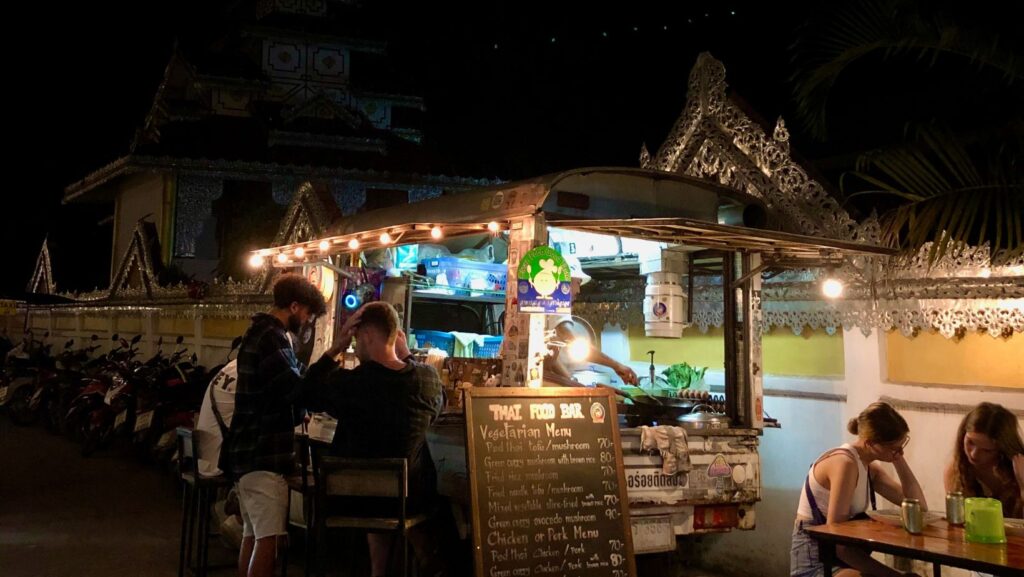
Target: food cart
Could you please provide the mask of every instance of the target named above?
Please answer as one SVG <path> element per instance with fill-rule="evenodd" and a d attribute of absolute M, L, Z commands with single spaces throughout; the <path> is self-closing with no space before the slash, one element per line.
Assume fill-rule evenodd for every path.
<path fill-rule="evenodd" d="M 719 279 L 724 310 L 724 399 L 718 406 L 682 416 L 666 410 L 640 410 L 640 402 L 626 400 L 619 405 L 620 435 L 635 553 L 674 550 L 677 536 L 756 527 L 755 505 L 761 497 L 759 438 L 765 426 L 762 385 L 760 290 L 762 274 L 780 270 L 835 266 L 856 255 L 889 254 L 883 247 L 797 235 L 775 229 L 771 212 L 754 196 L 699 179 L 649 170 L 626 168 L 584 168 L 352 216 L 335 223 L 326 237 L 255 251 L 252 264 L 302 268 L 317 278 L 336 275 L 330 301 L 333 316 L 319 327 L 323 349 L 329 346 L 330 328 L 366 300 L 377 297 L 395 304 L 417 345 L 429 344 L 415 335 L 424 331 L 444 332 L 446 320 L 456 324 L 467 309 L 479 320 L 480 349 L 501 350 L 497 358 L 454 363 L 446 376 L 450 410 L 429 435 L 430 449 L 438 470 L 440 491 L 463 503 L 468 498 L 464 424 L 459 418 L 458 390 L 467 386 L 537 387 L 580 383 L 554 378 L 544 368 L 552 337 L 544 316 L 521 304 L 528 291 L 546 283 L 549 295 L 565 288 L 564 270 L 540 283 L 525 259 L 553 243 L 558 253 L 572 252 L 571 234 L 595 235 L 630 241 L 639 255 L 623 251 L 581 263 L 585 276 L 647 277 L 642 304 L 646 335 L 679 339 L 690 317 L 690 298 L 695 280 L 702 275 Z M 645 426 L 676 424 L 686 431 L 685 446 L 689 467 L 667 474 L 661 452 L 641 450 Z M 360 279 L 358 270 L 370 265 L 392 273 L 377 286 Z M 460 267 L 458 253 L 475 257 Z M 600 282 L 590 290 L 601 300 Z M 523 271 L 531 269 L 535 278 L 523 279 Z M 550 242 L 553 234 L 564 242 Z"/>

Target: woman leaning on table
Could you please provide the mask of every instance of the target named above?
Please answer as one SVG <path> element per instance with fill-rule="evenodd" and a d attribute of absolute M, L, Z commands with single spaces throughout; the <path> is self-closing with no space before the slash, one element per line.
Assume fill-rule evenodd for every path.
<path fill-rule="evenodd" d="M 921 487 L 903 456 L 904 449 L 909 441 L 909 429 L 903 417 L 887 403 L 877 402 L 870 405 L 848 423 L 848 430 L 858 437 L 856 441 L 827 451 L 816 460 L 807 474 L 800 498 L 791 547 L 791 577 L 824 577 L 824 568 L 818 557 L 818 546 L 804 529 L 810 526 L 841 523 L 864 516 L 875 491 L 894 504 L 901 504 L 905 497 L 919 499 L 923 510 L 928 509 Z M 841 565 L 832 574 L 838 577 L 870 576 L 875 577 L 910 576 L 916 574 L 899 572 L 873 559 L 868 551 L 859 548 L 839 546 L 836 554 Z M 882 463 L 892 463 L 899 479 L 894 478 L 884 470 Z"/>
<path fill-rule="evenodd" d="M 1004 517 L 1024 518 L 1024 448 L 1017 417 L 999 404 L 983 402 L 966 415 L 959 425 L 953 459 L 945 471 L 944 479 L 947 492 L 960 491 L 967 497 L 990 497 L 1001 501 Z"/>

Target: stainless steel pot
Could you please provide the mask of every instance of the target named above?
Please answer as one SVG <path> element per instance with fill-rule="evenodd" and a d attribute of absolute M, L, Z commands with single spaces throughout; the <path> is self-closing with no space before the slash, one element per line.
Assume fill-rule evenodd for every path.
<path fill-rule="evenodd" d="M 698 431 L 727 429 L 730 425 L 730 420 L 726 415 L 719 413 L 715 413 L 710 405 L 704 404 L 694 406 L 690 413 L 685 415 L 680 416 L 675 420 L 689 431 Z"/>

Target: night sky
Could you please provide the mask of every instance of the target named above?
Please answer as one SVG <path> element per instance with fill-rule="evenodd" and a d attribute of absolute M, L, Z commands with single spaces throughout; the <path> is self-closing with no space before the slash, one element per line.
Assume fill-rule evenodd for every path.
<path fill-rule="evenodd" d="M 790 51 L 801 24 L 814 16 L 803 3 L 735 2 L 625 2 L 597 8 L 596 3 L 469 2 L 465 3 L 363 1 L 367 34 L 387 42 L 396 85 L 426 98 L 426 146 L 458 167 L 460 175 L 514 179 L 585 165 L 637 165 L 642 142 L 654 153 L 683 107 L 688 73 L 700 52 L 708 51 L 725 63 L 729 85 L 768 126 L 778 117 L 793 118 Z M 24 289 L 45 233 L 58 228 L 84 240 L 100 232 L 94 223 L 113 212 L 110 208 L 59 206 L 64 186 L 126 153 L 135 128 L 143 122 L 176 38 L 198 38 L 218 29 L 217 9 L 212 2 L 158 0 L 105 7 L 102 3 L 20 6 L 6 20 L 25 37 L 7 36 L 8 103 L 8 173 L 2 229 L 9 259 L 0 290 L 7 295 Z M 835 102 L 838 121 L 848 112 L 859 124 L 823 143 L 810 139 L 790 120 L 793 147 L 801 157 L 819 163 L 825 173 L 842 164 L 845 153 L 898 136 L 903 124 L 888 114 L 892 97 L 929 102 L 918 79 L 895 76 L 844 86 Z M 81 289 L 104 283 L 110 265 L 91 266 L 89 244 L 64 247 Z M 964 16 L 994 27 L 1009 37 L 1020 37 L 1019 21 L 984 2 L 971 4 Z M 879 127 L 863 124 L 864 116 L 874 117 Z"/>

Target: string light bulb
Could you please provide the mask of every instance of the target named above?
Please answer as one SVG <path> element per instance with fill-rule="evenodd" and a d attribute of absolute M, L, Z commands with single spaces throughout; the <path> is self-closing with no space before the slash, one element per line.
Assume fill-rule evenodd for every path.
<path fill-rule="evenodd" d="M 497 233 L 500 229 L 499 225 L 496 221 L 492 221 L 488 223 L 487 228 L 491 233 Z"/>
<path fill-rule="evenodd" d="M 282 252 L 283 253 L 278 253 L 277 257 L 276 258 L 279 263 L 285 263 L 289 260 L 286 254 Z"/>
<path fill-rule="evenodd" d="M 264 260 L 262 256 L 258 254 L 253 254 L 249 259 L 248 264 L 249 262 L 250 267 L 255 268 L 259 268 L 263 266 Z"/>
<path fill-rule="evenodd" d="M 322 240 L 319 244 L 319 248 L 320 252 L 326 252 L 330 247 L 330 243 L 326 240 Z"/>
<path fill-rule="evenodd" d="M 349 240 L 348 245 L 349 249 L 354 250 L 358 249 L 360 245 L 359 239 L 353 238 Z"/>
<path fill-rule="evenodd" d="M 391 243 L 392 242 L 392 238 L 390 234 L 386 232 L 385 232 L 380 235 L 379 239 L 381 244 L 386 245 Z"/>
<path fill-rule="evenodd" d="M 297 258 L 303 258 L 305 254 L 305 249 L 301 247 L 299 247 L 295 249 L 294 253 Z"/>
<path fill-rule="evenodd" d="M 437 239 L 441 239 L 443 236 L 443 229 L 439 226 L 435 226 L 431 228 L 431 237 L 436 240 Z"/>

